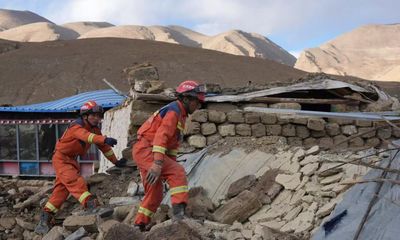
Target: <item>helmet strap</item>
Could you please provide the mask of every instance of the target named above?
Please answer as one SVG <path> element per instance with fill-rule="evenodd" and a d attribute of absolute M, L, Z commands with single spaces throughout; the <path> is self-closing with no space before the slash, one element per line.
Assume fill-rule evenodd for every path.
<path fill-rule="evenodd" d="M 190 98 L 186 96 L 184 96 L 180 99 L 187 114 L 188 112 L 189 114 L 189 110 Z"/>

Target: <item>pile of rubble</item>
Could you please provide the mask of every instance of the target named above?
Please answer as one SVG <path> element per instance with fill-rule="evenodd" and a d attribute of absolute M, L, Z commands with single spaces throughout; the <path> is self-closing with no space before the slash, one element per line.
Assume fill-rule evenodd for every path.
<path fill-rule="evenodd" d="M 136 169 L 132 168 L 111 168 L 108 174 L 94 174 L 87 179 L 91 192 L 95 193 L 105 206 L 114 208 L 114 215 L 102 219 L 95 215 L 78 215 L 82 210 L 77 201 L 70 197 L 56 216 L 57 224 L 43 239 L 116 239 L 123 237 L 138 239 L 308 239 L 339 202 L 349 185 L 344 183 L 358 178 L 366 173 L 367 167 L 356 165 L 347 165 L 341 166 L 338 160 L 349 161 L 353 159 L 365 157 L 364 161 L 372 163 L 378 162 L 377 150 L 371 149 L 356 153 L 348 152 L 336 153 L 322 152 L 318 146 L 305 150 L 299 147 L 290 147 L 284 144 L 276 147 L 275 161 L 269 163 L 270 169 L 257 179 L 255 175 L 248 175 L 232 183 L 224 200 L 217 206 L 208 198 L 207 194 L 201 186 L 191 188 L 189 204 L 187 208 L 188 219 L 177 223 L 170 220 L 171 213 L 168 205 L 162 205 L 154 216 L 151 230 L 143 234 L 131 225 L 144 192 Z M 0 239 L 41 239 L 42 237 L 33 232 L 35 225 L 38 221 L 41 204 L 45 203 L 51 190 L 51 182 L 43 180 L 22 180 L 1 178 L 0 213 Z"/>

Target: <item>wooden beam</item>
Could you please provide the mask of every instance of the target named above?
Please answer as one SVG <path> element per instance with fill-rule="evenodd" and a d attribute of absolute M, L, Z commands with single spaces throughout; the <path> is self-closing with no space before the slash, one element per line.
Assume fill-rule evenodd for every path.
<path fill-rule="evenodd" d="M 249 102 L 273 103 L 290 103 L 311 104 L 357 104 L 360 102 L 355 100 L 349 99 L 325 99 L 305 98 L 292 98 L 272 97 L 257 97 L 259 98 L 254 98 L 249 100 Z"/>
<path fill-rule="evenodd" d="M 133 97 L 136 100 L 152 101 L 156 101 L 169 102 L 176 100 L 176 98 L 172 98 L 161 94 L 149 94 L 137 93 L 137 91 Z"/>

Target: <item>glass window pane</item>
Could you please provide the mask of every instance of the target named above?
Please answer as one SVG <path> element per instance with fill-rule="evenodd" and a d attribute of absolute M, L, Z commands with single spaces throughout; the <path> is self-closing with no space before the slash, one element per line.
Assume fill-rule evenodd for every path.
<path fill-rule="evenodd" d="M 17 160 L 17 149 L 16 130 L 16 125 L 0 125 L 0 160 Z"/>
<path fill-rule="evenodd" d="M 53 124 L 50 125 L 48 124 L 44 125 L 39 125 L 38 128 L 39 149 L 39 159 L 42 160 L 51 160 L 51 157 L 55 146 L 56 140 L 56 126 Z"/>
<path fill-rule="evenodd" d="M 68 124 L 59 124 L 58 127 L 58 137 L 61 138 L 65 131 L 68 127 Z"/>
<path fill-rule="evenodd" d="M 36 126 L 34 125 L 19 125 L 19 141 L 20 145 L 19 146 L 20 156 L 20 160 L 36 160 L 36 135 L 35 137 L 36 130 Z"/>

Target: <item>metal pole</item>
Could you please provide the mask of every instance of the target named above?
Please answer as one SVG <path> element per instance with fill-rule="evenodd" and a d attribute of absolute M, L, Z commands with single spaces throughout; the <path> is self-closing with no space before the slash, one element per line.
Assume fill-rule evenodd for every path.
<path fill-rule="evenodd" d="M 102 81 L 105 83 L 113 90 L 118 94 L 125 97 L 129 97 L 128 96 L 124 94 L 119 90 L 112 84 L 105 79 L 107 78 L 103 78 Z"/>

